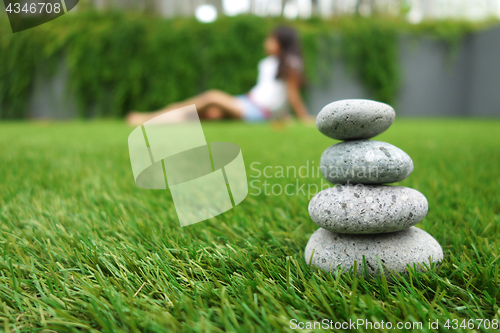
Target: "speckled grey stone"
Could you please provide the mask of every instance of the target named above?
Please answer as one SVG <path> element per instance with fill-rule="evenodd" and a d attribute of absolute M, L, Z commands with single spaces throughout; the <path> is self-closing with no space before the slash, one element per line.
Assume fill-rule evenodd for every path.
<path fill-rule="evenodd" d="M 377 255 L 384 268 L 385 273 L 392 271 L 405 274 L 407 265 L 413 266 L 414 262 L 420 270 L 419 263 L 425 263 L 429 266 L 429 255 L 434 263 L 443 260 L 443 252 L 441 247 L 433 237 L 424 231 L 416 227 L 411 228 L 396 232 L 372 235 L 358 235 L 334 233 L 322 228 L 318 229 L 310 238 L 305 250 L 305 259 L 307 264 L 311 264 L 312 255 L 312 265 L 330 272 L 335 271 L 339 265 L 347 271 L 357 263 L 357 272 L 361 275 L 364 271 L 363 266 L 363 255 L 365 258 L 368 275 L 375 275 L 382 274 L 378 264 Z"/>
<path fill-rule="evenodd" d="M 410 157 L 402 150 L 388 143 L 378 141 L 366 140 L 359 140 L 342 142 L 331 146 L 325 150 L 321 158 L 320 165 L 323 176 L 329 181 L 334 184 L 380 184 L 398 182 L 408 177 L 413 172 L 413 163 Z"/>
<path fill-rule="evenodd" d="M 317 117 L 316 124 L 320 132 L 331 138 L 341 140 L 348 140 L 367 139 L 375 136 L 383 132 L 389 128 L 395 119 L 395 110 L 390 106 L 383 103 L 370 100 L 358 99 L 350 99 L 348 100 L 342 100 L 331 103 L 325 106 L 320 112 Z"/>
<path fill-rule="evenodd" d="M 359 184 L 354 186 L 350 185 L 341 185 L 323 190 L 313 197 L 309 204 L 309 213 L 313 221 L 320 227 L 339 233 L 362 234 L 369 234 L 391 232 L 406 229 L 422 221 L 428 212 L 428 203 L 424 195 L 414 189 L 398 186 L 372 185 L 363 185 Z"/>

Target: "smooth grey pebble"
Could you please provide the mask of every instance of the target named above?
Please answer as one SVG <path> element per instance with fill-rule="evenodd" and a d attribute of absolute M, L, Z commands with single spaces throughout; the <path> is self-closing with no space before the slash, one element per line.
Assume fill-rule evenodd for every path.
<path fill-rule="evenodd" d="M 337 233 L 366 234 L 393 232 L 408 228 L 418 223 L 424 219 L 428 210 L 428 203 L 424 195 L 417 190 L 401 186 L 369 185 L 342 185 L 323 190 L 313 197 L 309 204 L 309 213 L 311 218 L 318 226 Z"/>
<path fill-rule="evenodd" d="M 349 271 L 356 261 L 358 274 L 365 273 L 363 262 L 364 255 L 368 275 L 378 275 L 382 274 L 377 257 L 384 268 L 384 273 L 392 272 L 405 273 L 408 265 L 417 264 L 417 268 L 422 270 L 421 263 L 429 264 L 429 257 L 432 263 L 436 263 L 442 260 L 444 256 L 441 247 L 435 239 L 425 231 L 415 227 L 396 232 L 371 235 L 358 235 L 334 233 L 322 228 L 318 229 L 310 238 L 305 250 L 305 257 L 306 263 L 333 273 L 340 266 L 344 271 Z"/>
<path fill-rule="evenodd" d="M 320 111 L 316 119 L 316 124 L 319 131 L 328 137 L 339 140 L 347 140 L 368 139 L 380 134 L 389 128 L 395 119 L 395 112 L 392 107 L 384 103 L 363 99 L 348 99 L 334 102 L 327 105 Z"/>
<path fill-rule="evenodd" d="M 321 157 L 320 164 L 320 169 L 324 177 L 330 182 L 334 184 L 380 184 L 397 182 L 405 179 L 413 172 L 413 162 L 409 155 L 395 146 L 385 142 L 370 140 L 358 140 L 342 142 L 331 146 L 325 150 Z"/>

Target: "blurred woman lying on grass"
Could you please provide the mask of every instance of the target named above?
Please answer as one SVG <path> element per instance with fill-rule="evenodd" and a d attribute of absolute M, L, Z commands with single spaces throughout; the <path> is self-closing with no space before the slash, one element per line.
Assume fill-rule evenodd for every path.
<path fill-rule="evenodd" d="M 305 121 L 311 120 L 300 94 L 300 90 L 304 83 L 303 61 L 297 32 L 293 28 L 281 26 L 275 29 L 264 41 L 264 48 L 268 56 L 259 62 L 257 83 L 247 94 L 234 96 L 219 90 L 210 90 L 184 101 L 173 103 L 156 112 L 132 112 L 127 115 L 127 123 L 137 126 L 163 113 L 194 104 L 201 119 L 211 120 L 226 119 L 237 119 L 251 122 L 268 120 L 276 117 L 281 110 L 289 103 L 300 120 Z"/>

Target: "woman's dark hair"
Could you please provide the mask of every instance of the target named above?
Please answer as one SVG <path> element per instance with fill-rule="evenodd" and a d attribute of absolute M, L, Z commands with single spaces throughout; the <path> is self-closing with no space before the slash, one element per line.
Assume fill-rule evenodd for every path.
<path fill-rule="evenodd" d="M 271 35 L 276 39 L 280 47 L 280 54 L 278 55 L 279 63 L 277 78 L 285 78 L 292 72 L 296 73 L 299 77 L 301 84 L 304 84 L 303 63 L 299 38 L 296 30 L 290 27 L 284 26 L 280 26 L 273 30 Z"/>

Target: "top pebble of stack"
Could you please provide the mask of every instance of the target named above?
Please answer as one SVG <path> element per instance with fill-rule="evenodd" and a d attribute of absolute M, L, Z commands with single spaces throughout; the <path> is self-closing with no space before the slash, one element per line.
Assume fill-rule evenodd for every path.
<path fill-rule="evenodd" d="M 380 134 L 389 128 L 395 119 L 395 112 L 392 107 L 384 103 L 369 100 L 359 99 L 351 99 L 349 100 L 342 100 L 331 103 L 325 106 L 317 116 L 316 125 L 320 132 L 331 138 L 339 140 L 355 140 L 368 139 Z"/>

